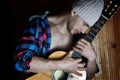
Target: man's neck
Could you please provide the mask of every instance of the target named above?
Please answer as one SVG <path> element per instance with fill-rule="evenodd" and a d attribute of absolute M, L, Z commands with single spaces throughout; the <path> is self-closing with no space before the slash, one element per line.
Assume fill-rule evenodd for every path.
<path fill-rule="evenodd" d="M 62 15 L 58 16 L 52 16 L 48 17 L 48 19 L 50 26 L 53 26 L 57 28 L 61 33 L 65 33 L 68 32 L 67 29 L 67 22 L 69 18 L 69 15 Z"/>

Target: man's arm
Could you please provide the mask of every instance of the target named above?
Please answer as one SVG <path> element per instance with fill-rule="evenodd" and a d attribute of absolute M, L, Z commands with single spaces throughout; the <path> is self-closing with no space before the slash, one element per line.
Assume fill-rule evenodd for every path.
<path fill-rule="evenodd" d="M 56 62 L 52 63 L 54 62 L 51 61 L 47 59 L 42 58 L 35 56 L 34 56 L 31 61 L 30 64 L 30 69 L 27 71 L 31 72 L 38 73 L 46 72 L 57 69 L 57 65 L 54 65 L 58 63 Z"/>
<path fill-rule="evenodd" d="M 82 61 L 82 59 L 74 59 L 68 56 L 64 57 L 63 59 L 55 60 L 51 60 L 38 57 L 34 56 L 31 61 L 30 64 L 30 69 L 27 71 L 31 72 L 38 73 L 42 72 L 40 73 L 44 72 L 48 72 L 54 70 L 61 70 L 66 72 L 70 72 L 75 74 L 78 75 L 82 75 L 75 70 L 79 70 L 81 67 L 81 70 L 85 70 L 84 65 L 85 67 L 85 63 L 82 63 L 79 62 L 83 62 Z M 80 63 L 81 64 L 77 64 L 79 63 Z"/>
<path fill-rule="evenodd" d="M 87 64 L 87 80 L 91 80 L 94 76 L 95 78 L 95 75 L 99 70 L 98 66 L 96 62 L 96 60 L 92 60 L 94 61 L 88 61 Z"/>

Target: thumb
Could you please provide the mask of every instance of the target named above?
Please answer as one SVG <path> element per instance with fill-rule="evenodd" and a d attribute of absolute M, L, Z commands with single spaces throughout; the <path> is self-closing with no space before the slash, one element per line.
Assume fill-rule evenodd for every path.
<path fill-rule="evenodd" d="M 68 57 L 71 57 L 73 53 L 73 50 L 69 51 Z"/>

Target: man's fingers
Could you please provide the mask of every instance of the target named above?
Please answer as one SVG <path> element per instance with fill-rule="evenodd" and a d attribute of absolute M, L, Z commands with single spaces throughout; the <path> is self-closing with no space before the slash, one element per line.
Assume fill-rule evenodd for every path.
<path fill-rule="evenodd" d="M 73 50 L 79 53 L 83 52 L 82 51 L 81 49 L 73 47 Z"/>
<path fill-rule="evenodd" d="M 77 71 L 73 71 L 72 76 L 76 76 L 74 75 L 78 76 L 82 76 L 82 74 Z"/>

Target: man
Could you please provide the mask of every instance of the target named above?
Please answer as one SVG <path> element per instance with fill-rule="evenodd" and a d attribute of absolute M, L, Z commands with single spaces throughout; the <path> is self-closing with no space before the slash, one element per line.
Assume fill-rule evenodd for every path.
<path fill-rule="evenodd" d="M 73 36 L 81 33 L 84 34 L 87 30 L 90 27 L 95 24 L 95 23 L 99 18 L 103 9 L 104 4 L 103 0 L 78 0 L 74 3 L 73 3 L 71 11 L 70 11 L 66 13 L 57 15 L 49 16 L 50 13 L 46 12 L 45 14 L 40 16 L 38 15 L 37 15 L 30 17 L 28 25 L 25 30 L 22 37 L 21 38 L 18 45 L 16 46 L 15 63 L 15 69 L 19 71 L 22 71 L 27 73 L 32 72 L 36 73 L 52 71 L 53 70 L 64 70 L 62 71 L 73 73 L 80 76 L 82 75 L 78 72 L 76 71 L 86 70 L 87 72 L 87 79 L 92 79 L 94 76 L 98 68 L 96 62 L 96 54 L 93 48 L 92 44 L 87 41 L 83 39 L 79 39 L 75 44 L 75 46 L 71 46 L 73 45 Z M 67 54 L 64 58 L 57 60 L 51 60 L 47 59 L 50 54 L 55 51 L 58 51 L 56 50 L 61 51 L 59 50 L 68 52 L 67 53 Z M 87 63 L 83 62 L 82 63 L 82 58 L 77 59 L 73 59 L 71 56 L 74 51 L 79 53 L 87 59 L 88 61 Z"/>

